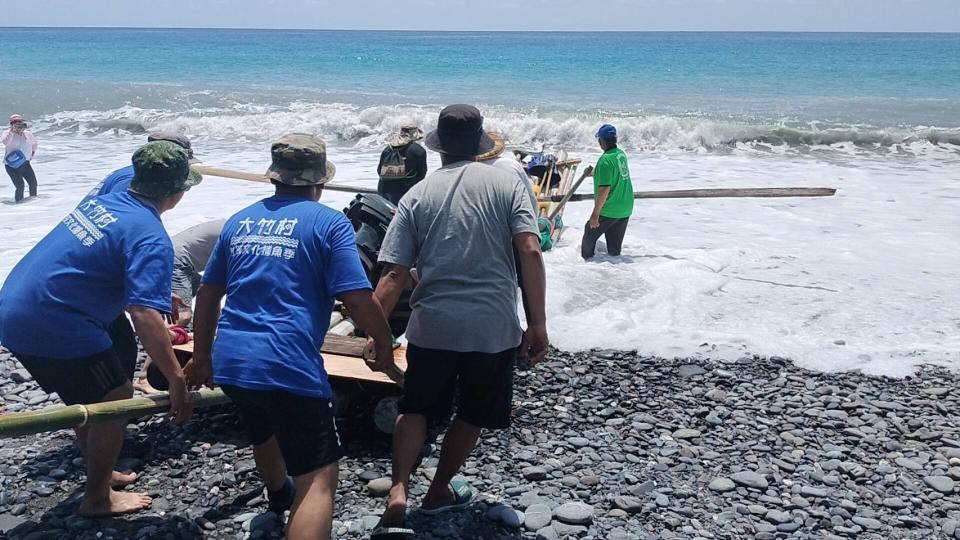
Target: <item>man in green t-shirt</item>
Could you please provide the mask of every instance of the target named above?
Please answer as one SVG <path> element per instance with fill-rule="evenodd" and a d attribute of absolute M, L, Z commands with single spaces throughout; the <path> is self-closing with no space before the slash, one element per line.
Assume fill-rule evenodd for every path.
<path fill-rule="evenodd" d="M 581 255 L 587 261 L 595 255 L 596 242 L 601 235 L 605 237 L 607 246 L 607 254 L 615 256 L 620 255 L 623 240 L 632 211 L 634 201 L 632 184 L 626 155 L 617 145 L 617 135 L 616 128 L 609 124 L 604 124 L 597 133 L 598 144 L 604 152 L 597 162 L 594 171 L 594 209 L 584 231 L 581 247 Z"/>

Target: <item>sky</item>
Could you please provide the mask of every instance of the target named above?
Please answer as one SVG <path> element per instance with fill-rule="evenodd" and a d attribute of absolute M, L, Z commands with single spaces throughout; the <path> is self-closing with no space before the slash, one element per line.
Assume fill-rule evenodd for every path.
<path fill-rule="evenodd" d="M 425 30 L 551 30 L 724 31 L 882 31 L 905 32 L 960 32 L 960 0 L 352 0 L 42 0 L 16 3 L 16 9 L 6 9 L 0 26 L 76 26 L 273 28 Z"/>

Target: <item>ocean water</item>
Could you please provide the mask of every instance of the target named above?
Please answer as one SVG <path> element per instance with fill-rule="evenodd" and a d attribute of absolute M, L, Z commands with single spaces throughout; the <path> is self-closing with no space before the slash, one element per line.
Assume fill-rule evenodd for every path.
<path fill-rule="evenodd" d="M 730 360 L 754 354 L 786 356 L 809 368 L 905 375 L 924 362 L 960 367 L 960 109 L 960 34 L 486 33 L 94 29 L 7 29 L 0 29 L 0 112 L 27 114 L 42 147 L 35 161 L 43 196 L 26 204 L 0 204 L 0 279 L 103 175 L 125 164 L 148 130 L 174 130 L 189 134 L 205 164 L 259 172 L 267 167 L 269 140 L 291 131 L 315 132 L 328 140 L 341 184 L 373 187 L 379 149 L 400 124 L 414 120 L 429 130 L 444 103 L 478 103 L 489 127 L 503 134 L 511 147 L 562 149 L 591 163 L 599 155 L 592 134 L 603 121 L 618 125 L 637 190 L 712 187 L 833 186 L 840 190 L 833 198 L 641 200 L 637 204 L 622 256 L 581 263 L 577 246 L 590 206 L 572 202 L 564 217 L 569 226 L 559 246 L 547 254 L 549 331 L 561 349 L 624 348 L 662 356 L 700 356 Z M 268 187 L 210 177 L 164 218 L 171 234 L 209 218 L 226 216 L 267 193 Z M 351 196 L 329 192 L 322 202 L 342 208 Z"/>

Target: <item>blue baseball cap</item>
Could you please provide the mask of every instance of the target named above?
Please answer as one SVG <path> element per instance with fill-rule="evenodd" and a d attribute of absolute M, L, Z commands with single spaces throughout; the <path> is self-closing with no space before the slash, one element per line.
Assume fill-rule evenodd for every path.
<path fill-rule="evenodd" d="M 613 125 L 609 124 L 603 124 L 599 129 L 595 137 L 599 139 L 613 138 L 617 138 L 617 133 L 616 129 Z"/>

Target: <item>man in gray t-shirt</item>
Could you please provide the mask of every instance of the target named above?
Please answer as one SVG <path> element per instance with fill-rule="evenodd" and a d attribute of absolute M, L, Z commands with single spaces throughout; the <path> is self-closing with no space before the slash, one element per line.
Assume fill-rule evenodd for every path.
<path fill-rule="evenodd" d="M 191 303 L 200 285 L 200 275 L 205 268 L 215 244 L 225 223 L 225 219 L 216 219 L 193 226 L 171 237 L 174 247 L 174 268 L 172 276 L 172 292 L 184 302 L 178 304 L 178 320 L 177 325 L 185 328 L 190 324 L 192 317 Z"/>
<path fill-rule="evenodd" d="M 406 379 L 394 433 L 393 486 L 380 526 L 384 529 L 403 527 L 409 478 L 425 439 L 428 420 L 449 419 L 454 393 L 459 395 L 457 414 L 446 434 L 437 471 L 421 506 L 426 514 L 469 503 L 473 496 L 470 486 L 452 479 L 473 449 L 482 429 L 504 429 L 510 422 L 514 358 L 519 355 L 536 364 L 546 356 L 548 345 L 545 324 L 545 280 L 536 220 L 526 184 L 513 173 L 474 160 L 494 145 L 482 128 L 482 117 L 476 107 L 454 104 L 441 111 L 437 128 L 424 139 L 427 147 L 440 153 L 443 166 L 411 189 L 402 199 L 381 247 L 379 259 L 386 267 L 374 293 L 389 316 L 407 280 L 410 268 L 416 266 L 420 278 L 411 298 L 412 313 L 406 335 L 408 340 Z M 516 247 L 531 314 L 526 333 L 521 330 L 517 313 L 517 279 L 513 247 Z"/>

